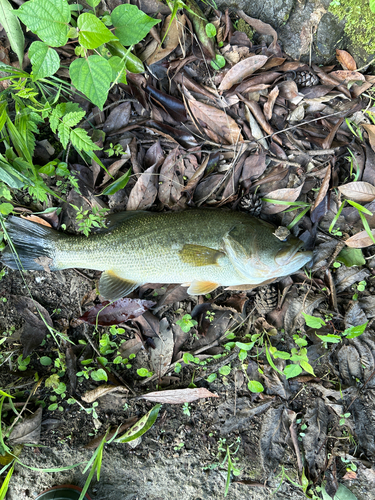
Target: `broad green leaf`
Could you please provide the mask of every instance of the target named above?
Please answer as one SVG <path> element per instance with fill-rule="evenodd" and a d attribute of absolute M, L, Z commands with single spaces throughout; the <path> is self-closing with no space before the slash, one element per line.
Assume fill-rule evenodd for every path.
<path fill-rule="evenodd" d="M 88 13 L 84 13 L 79 16 L 77 22 L 77 26 L 79 29 L 78 40 L 81 45 L 82 46 L 87 49 L 94 49 L 105 43 L 106 43 L 112 40 L 119 40 L 96 16 L 92 14 Z"/>
<path fill-rule="evenodd" d="M 71 79 L 73 85 L 102 110 L 107 97 L 111 82 L 112 74 L 112 68 L 107 60 L 97 55 L 92 55 L 85 59 L 80 58 L 73 61 L 70 66 L 69 71 Z"/>
<path fill-rule="evenodd" d="M 346 267 L 359 266 L 366 264 L 366 262 L 364 258 L 363 253 L 361 249 L 355 248 L 344 247 L 340 252 L 336 259 L 338 261 L 344 264 Z"/>
<path fill-rule="evenodd" d="M 100 0 L 86 0 L 86 3 L 92 7 L 95 8 L 100 2 Z"/>
<path fill-rule="evenodd" d="M 345 337 L 351 339 L 360 336 L 365 330 L 367 326 L 368 322 L 368 320 L 365 324 L 357 326 L 353 326 L 347 329 L 342 334 L 347 336 Z"/>
<path fill-rule="evenodd" d="M 217 32 L 216 29 L 216 27 L 211 23 L 207 23 L 205 27 L 205 30 L 208 37 L 211 38 L 215 37 Z"/>
<path fill-rule="evenodd" d="M 271 354 L 275 357 L 273 358 L 280 358 L 285 360 L 289 360 L 291 356 L 290 353 L 283 351 L 277 351 L 274 353 Z"/>
<path fill-rule="evenodd" d="M 254 380 L 250 380 L 248 383 L 248 388 L 250 391 L 251 392 L 256 393 L 260 393 L 264 391 L 264 386 L 259 382 Z"/>
<path fill-rule="evenodd" d="M 248 351 L 252 349 L 255 343 L 256 342 L 244 343 L 240 342 L 236 342 L 235 344 L 238 348 L 243 350 Z"/>
<path fill-rule="evenodd" d="M 5 216 L 10 214 L 13 210 L 13 205 L 9 203 L 1 203 L 0 206 L 0 214 L 5 215 Z"/>
<path fill-rule="evenodd" d="M 371 12 L 375 13 L 375 0 L 369 0 L 369 5 Z"/>
<path fill-rule="evenodd" d="M 11 188 L 15 189 L 19 189 L 25 186 L 25 184 L 21 176 L 17 170 L 13 169 L 14 168 L 0 161 L 0 180 L 7 184 Z"/>
<path fill-rule="evenodd" d="M 128 46 L 139 43 L 149 32 L 151 28 L 160 22 L 160 20 L 154 19 L 145 14 L 134 5 L 128 4 L 123 4 L 114 9 L 111 15 L 111 19 L 114 27 L 116 28 L 115 33 L 118 38 L 123 45 Z"/>
<path fill-rule="evenodd" d="M 106 381 L 109 379 L 105 370 L 101 368 L 98 368 L 100 369 L 91 372 L 91 376 L 93 380 L 98 381 Z"/>
<path fill-rule="evenodd" d="M 317 333 L 317 337 L 321 339 L 322 342 L 333 343 L 338 343 L 342 340 L 341 336 L 332 334 L 324 335 L 318 335 Z"/>
<path fill-rule="evenodd" d="M 58 53 L 53 49 L 43 42 L 36 41 L 31 44 L 29 51 L 29 57 L 31 61 L 32 65 L 32 74 L 35 80 L 48 77 L 52 75 L 57 72 L 60 66 L 60 59 Z"/>
<path fill-rule="evenodd" d="M 224 365 L 226 366 L 222 366 L 219 370 L 219 373 L 224 376 L 230 375 L 229 374 L 231 370 L 231 367 L 228 365 Z"/>
<path fill-rule="evenodd" d="M 209 375 L 206 380 L 207 382 L 211 383 L 216 380 L 217 376 L 217 374 L 215 373 L 213 373 Z"/>
<path fill-rule="evenodd" d="M 162 404 L 157 404 L 143 417 L 132 427 L 123 435 L 115 440 L 115 442 L 124 443 L 132 441 L 143 435 L 143 434 L 149 430 L 156 420 L 158 414 Z"/>
<path fill-rule="evenodd" d="M 40 361 L 40 363 L 44 366 L 48 366 L 52 364 L 52 359 L 50 357 L 46 356 L 42 356 L 39 361 Z"/>
<path fill-rule="evenodd" d="M 307 326 L 308 326 L 312 328 L 320 329 L 321 327 L 326 325 L 325 321 L 322 319 L 321 318 L 309 315 L 302 312 L 303 317 L 304 316 Z"/>
<path fill-rule="evenodd" d="M 287 365 L 284 369 L 284 374 L 287 379 L 298 376 L 302 371 L 302 367 L 296 364 L 289 364 L 291 365 Z"/>
<path fill-rule="evenodd" d="M 34 33 L 38 35 L 41 40 L 53 47 L 65 46 L 68 39 L 67 34 L 69 29 L 68 24 L 71 18 L 69 5 L 67 0 L 29 0 L 22 5 L 16 12 L 21 21 Z"/>
<path fill-rule="evenodd" d="M 87 152 L 102 149 L 94 143 L 92 141 L 85 130 L 80 128 L 76 128 L 71 131 L 70 139 L 73 145 L 78 151 L 83 151 Z"/>
<path fill-rule="evenodd" d="M 13 8 L 8 0 L 0 0 L 0 23 L 3 27 L 7 35 L 12 49 L 17 55 L 20 64 L 20 68 L 22 68 L 22 64 L 24 53 L 24 44 L 25 42 L 23 32 L 18 19 L 14 12 Z"/>
<path fill-rule="evenodd" d="M 315 376 L 315 374 L 311 365 L 307 361 L 303 360 L 300 361 L 300 366 L 307 372 Z"/>
<path fill-rule="evenodd" d="M 102 195 L 112 195 L 114 194 L 121 189 L 123 189 L 127 184 L 131 176 L 131 170 L 130 168 L 127 172 L 104 189 Z"/>
<path fill-rule="evenodd" d="M 115 81 L 120 83 L 127 84 L 126 75 L 126 68 L 125 59 L 124 61 L 118 56 L 112 56 L 108 61 L 112 68 L 112 79 L 113 83 Z"/>

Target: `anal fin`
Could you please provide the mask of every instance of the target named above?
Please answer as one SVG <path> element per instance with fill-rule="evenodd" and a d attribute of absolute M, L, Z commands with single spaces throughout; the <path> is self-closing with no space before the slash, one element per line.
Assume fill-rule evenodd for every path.
<path fill-rule="evenodd" d="M 211 292 L 212 291 L 217 288 L 221 284 L 208 281 L 202 281 L 194 280 L 190 285 L 190 286 L 187 291 L 190 295 L 204 295 Z"/>
<path fill-rule="evenodd" d="M 119 276 L 113 271 L 109 270 L 104 272 L 101 277 L 99 283 L 99 293 L 105 298 L 112 301 L 119 299 L 129 294 L 136 288 L 141 285 L 138 283 L 124 279 Z"/>

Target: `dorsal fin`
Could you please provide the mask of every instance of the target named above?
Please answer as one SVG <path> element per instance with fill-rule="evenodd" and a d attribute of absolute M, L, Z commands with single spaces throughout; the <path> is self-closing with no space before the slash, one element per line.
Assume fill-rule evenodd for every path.
<path fill-rule="evenodd" d="M 117 300 L 129 294 L 136 288 L 141 285 L 133 281 L 128 280 L 124 279 L 119 276 L 113 271 L 109 270 L 104 272 L 101 277 L 99 283 L 99 293 L 105 298 L 112 301 Z"/>

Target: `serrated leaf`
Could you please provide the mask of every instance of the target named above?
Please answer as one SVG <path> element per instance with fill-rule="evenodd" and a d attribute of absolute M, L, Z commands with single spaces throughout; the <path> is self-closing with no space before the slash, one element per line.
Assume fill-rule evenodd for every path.
<path fill-rule="evenodd" d="M 89 49 L 94 49 L 105 43 L 106 43 L 112 40 L 119 40 L 96 16 L 92 14 L 88 13 L 84 13 L 79 16 L 77 22 L 77 26 L 79 29 L 78 40 L 82 47 Z"/>
<path fill-rule="evenodd" d="M 53 133 L 56 133 L 58 125 L 59 125 L 60 121 L 60 116 L 61 116 L 56 107 L 52 112 L 50 116 L 49 123 L 50 121 L 50 127 Z"/>
<path fill-rule="evenodd" d="M 71 130 L 70 128 L 63 123 L 61 122 L 60 121 L 57 128 L 58 132 L 59 138 L 64 148 L 66 148 L 69 141 Z"/>
<path fill-rule="evenodd" d="M 83 111 L 76 112 L 72 112 L 68 113 L 63 117 L 63 121 L 66 126 L 72 127 L 76 126 L 82 119 L 85 115 L 85 111 L 81 110 Z"/>
<path fill-rule="evenodd" d="M 38 35 L 41 40 L 53 47 L 64 46 L 68 39 L 67 35 L 69 30 L 68 25 L 70 21 L 71 17 L 69 5 L 67 0 L 29 0 L 22 5 L 15 13 L 26 26 L 33 32 Z"/>
<path fill-rule="evenodd" d="M 32 74 L 35 80 L 51 76 L 59 70 L 60 64 L 60 59 L 58 53 L 53 49 L 43 42 L 36 41 L 31 44 L 29 51 L 29 57 L 31 61 L 32 65 Z"/>
<path fill-rule="evenodd" d="M 3 27 L 7 35 L 12 49 L 17 55 L 20 64 L 20 68 L 22 68 L 22 64 L 24 53 L 24 44 L 25 42 L 23 32 L 18 19 L 11 5 L 8 0 L 0 0 L 0 23 Z"/>
<path fill-rule="evenodd" d="M 284 374 L 287 379 L 295 377 L 299 375 L 302 371 L 302 367 L 296 364 L 290 364 L 292 365 L 287 365 L 284 369 Z"/>
<path fill-rule="evenodd" d="M 74 147 L 79 151 L 83 150 L 84 151 L 93 151 L 102 149 L 94 143 L 92 141 L 85 130 L 80 128 L 76 128 L 71 131 L 70 139 Z"/>
<path fill-rule="evenodd" d="M 162 405 L 161 404 L 157 404 L 143 417 L 132 427 L 123 435 L 115 440 L 115 442 L 124 443 L 132 441 L 140 437 L 149 430 L 156 420 L 160 409 Z"/>
<path fill-rule="evenodd" d="M 73 61 L 70 66 L 69 71 L 72 82 L 73 85 L 102 110 L 107 97 L 110 86 L 112 74 L 112 68 L 107 60 L 97 55 L 93 55 L 84 60 L 80 58 Z"/>
<path fill-rule="evenodd" d="M 141 11 L 134 5 L 128 4 L 123 5 L 120 5 L 113 10 L 111 17 L 112 22 L 115 27 L 115 34 L 124 46 L 130 46 L 138 43 L 150 32 L 151 28 L 161 21 L 150 17 Z"/>

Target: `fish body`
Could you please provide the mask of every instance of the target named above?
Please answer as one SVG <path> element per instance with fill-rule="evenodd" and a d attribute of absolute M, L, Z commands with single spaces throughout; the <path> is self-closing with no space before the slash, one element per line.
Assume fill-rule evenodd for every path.
<path fill-rule="evenodd" d="M 237 287 L 254 286 L 296 272 L 312 258 L 311 252 L 301 252 L 302 241 L 292 237 L 286 241 L 280 241 L 274 234 L 274 226 L 241 212 L 210 209 L 154 213 L 150 212 L 126 212 L 110 216 L 107 228 L 88 237 L 70 235 L 15 217 L 10 217 L 7 222 L 7 230 L 16 249 L 24 269 L 44 269 L 57 270 L 71 268 L 86 268 L 104 271 L 99 282 L 99 291 L 106 299 L 115 300 L 129 293 L 137 287 L 147 282 L 170 283 L 181 283 L 189 285 L 188 292 L 192 294 L 207 294 L 218 286 Z M 1 259 L 3 263 L 13 268 L 19 267 L 10 250 L 6 248 Z"/>

